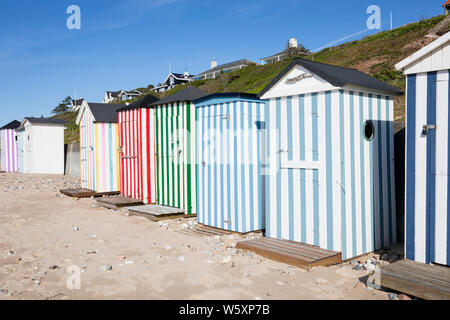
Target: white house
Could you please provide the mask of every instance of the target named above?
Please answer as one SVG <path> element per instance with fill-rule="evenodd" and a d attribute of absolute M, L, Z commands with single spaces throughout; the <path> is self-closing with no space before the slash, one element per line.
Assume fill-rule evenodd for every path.
<path fill-rule="evenodd" d="M 252 64 L 254 64 L 253 62 L 246 59 L 242 59 L 240 60 L 228 63 L 222 65 L 218 65 L 217 61 L 214 60 L 211 62 L 210 69 L 204 72 L 203 72 L 196 76 L 194 76 L 194 80 L 200 80 L 213 79 L 217 78 L 220 74 L 225 73 L 227 73 L 239 70 Z"/>
<path fill-rule="evenodd" d="M 58 119 L 38 118 L 27 117 L 22 121 L 21 125 L 17 130 L 18 152 L 18 171 L 23 173 L 58 174 L 64 174 L 64 129 L 66 121 Z"/>
<path fill-rule="evenodd" d="M 450 88 L 449 84 L 450 64 L 450 32 L 443 36 L 396 65 L 397 69 L 403 71 L 407 77 L 406 130 L 406 197 L 405 255 L 407 259 L 425 263 L 436 263 L 450 266 L 450 205 L 449 201 L 450 183 L 449 169 L 450 163 L 450 150 L 449 143 L 450 135 L 449 124 Z"/>
<path fill-rule="evenodd" d="M 186 84 L 192 81 L 194 77 L 193 75 L 189 75 L 189 74 L 190 73 L 186 72 L 183 74 L 175 73 L 171 73 L 167 76 L 165 80 L 161 85 L 151 90 L 156 93 L 160 92 L 164 92 L 170 90 L 176 86 L 182 84 Z"/>
<path fill-rule="evenodd" d="M 104 104 L 108 104 L 113 102 L 124 101 L 136 98 L 142 95 L 141 91 L 136 90 L 128 91 L 122 90 L 118 90 L 120 91 L 112 91 L 114 92 L 108 91 L 106 92 L 103 101 Z"/>

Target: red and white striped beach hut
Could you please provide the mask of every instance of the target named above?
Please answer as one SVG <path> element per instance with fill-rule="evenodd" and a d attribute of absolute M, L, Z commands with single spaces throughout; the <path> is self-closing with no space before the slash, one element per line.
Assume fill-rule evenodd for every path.
<path fill-rule="evenodd" d="M 154 108 L 149 106 L 159 100 L 154 96 L 148 95 L 136 102 L 118 110 L 120 143 L 121 191 L 123 196 L 140 200 L 147 204 L 156 203 L 156 174 L 155 119 Z"/>

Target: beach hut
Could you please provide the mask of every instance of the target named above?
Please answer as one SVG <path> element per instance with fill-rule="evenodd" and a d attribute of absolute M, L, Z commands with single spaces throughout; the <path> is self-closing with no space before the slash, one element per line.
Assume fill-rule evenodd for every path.
<path fill-rule="evenodd" d="M 157 204 L 182 209 L 187 214 L 197 214 L 196 197 L 196 147 L 195 116 L 196 114 L 195 105 L 191 102 L 208 94 L 194 87 L 188 87 L 161 100 L 151 105 L 155 107 L 156 127 L 157 180 Z"/>
<path fill-rule="evenodd" d="M 15 120 L 0 128 L 0 171 L 10 172 L 14 172 L 18 171 L 17 148 L 16 132 L 14 131 L 20 126 L 20 122 Z"/>
<path fill-rule="evenodd" d="M 449 110 L 450 96 L 449 78 L 450 68 L 450 32 L 396 65 L 397 69 L 402 71 L 407 75 L 406 119 L 406 198 L 405 205 L 406 211 L 405 250 L 407 259 L 425 263 L 435 263 L 450 266 L 450 208 L 449 199 L 450 182 L 449 178 L 450 154 L 449 142 L 450 136 L 449 124 L 450 114 Z"/>
<path fill-rule="evenodd" d="M 265 108 L 267 158 L 264 165 L 265 176 L 266 236 L 282 240 L 291 240 L 342 253 L 342 258 L 347 259 L 385 247 L 396 241 L 394 162 L 393 141 L 393 97 L 401 93 L 401 91 L 354 69 L 349 69 L 302 59 L 296 59 L 263 89 L 259 96 L 267 102 Z"/>
<path fill-rule="evenodd" d="M 22 122 L 20 127 L 16 129 L 18 145 L 18 171 L 22 173 L 57 174 L 64 174 L 64 130 L 66 121 L 60 119 L 48 118 L 39 118 L 27 117 Z"/>
<path fill-rule="evenodd" d="M 155 141 L 155 121 L 154 108 L 149 106 L 159 100 L 152 95 L 146 95 L 145 97 L 130 105 L 118 109 L 120 145 L 121 185 L 121 192 L 123 196 L 140 200 L 146 204 L 152 204 L 156 203 L 156 164 Z"/>
<path fill-rule="evenodd" d="M 262 201 L 263 197 L 262 180 L 260 162 L 262 149 L 264 122 L 264 102 L 258 99 L 256 95 L 243 93 L 217 93 L 195 100 L 197 127 L 197 196 L 198 222 L 205 225 L 236 232 L 245 233 L 265 229 Z"/>
<path fill-rule="evenodd" d="M 77 116 L 76 123 L 80 128 L 80 136 L 81 176 L 82 188 L 88 189 L 100 193 L 114 193 L 120 190 L 119 151 L 119 138 L 117 110 L 123 106 L 119 104 L 112 104 L 90 103 L 83 101 Z"/>

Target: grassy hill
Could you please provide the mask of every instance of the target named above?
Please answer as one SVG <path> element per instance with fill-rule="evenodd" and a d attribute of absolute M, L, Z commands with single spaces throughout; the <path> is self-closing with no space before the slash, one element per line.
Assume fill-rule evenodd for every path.
<path fill-rule="evenodd" d="M 396 29 L 377 33 L 357 41 L 353 41 L 323 50 L 312 55 L 308 59 L 331 64 L 358 69 L 402 90 L 405 90 L 405 77 L 395 69 L 394 65 L 436 39 L 431 37 L 425 37 L 431 33 L 442 35 L 450 30 L 450 18 L 446 18 L 442 15 L 403 26 Z M 292 59 L 264 66 L 254 64 L 235 72 L 223 74 L 216 79 L 195 81 L 190 84 L 209 93 L 220 92 L 229 92 L 238 91 L 252 93 L 258 93 L 291 62 Z M 395 99 L 395 119 L 402 122 L 405 117 L 405 98 L 402 96 Z M 66 141 L 72 141 L 77 138 L 76 125 L 69 121 L 69 126 L 66 135 Z M 177 86 L 172 90 L 156 95 L 161 98 L 182 90 L 185 86 Z M 73 115 L 64 115 L 68 120 L 72 119 Z M 149 89 L 139 88 L 147 93 Z M 119 103 L 133 102 L 137 99 Z"/>

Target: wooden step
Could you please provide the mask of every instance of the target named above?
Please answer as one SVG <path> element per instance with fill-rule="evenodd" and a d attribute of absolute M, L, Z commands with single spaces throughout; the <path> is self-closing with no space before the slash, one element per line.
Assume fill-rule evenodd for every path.
<path fill-rule="evenodd" d="M 168 219 L 173 219 L 183 217 L 194 217 L 197 215 L 192 215 L 186 216 L 184 210 L 182 209 L 164 206 L 156 205 L 144 205 L 140 206 L 127 207 L 130 216 L 142 216 L 147 218 L 155 222 Z"/>
<path fill-rule="evenodd" d="M 280 262 L 285 263 L 309 270 L 310 268 L 318 266 L 331 266 L 342 262 L 341 253 L 328 250 L 306 244 L 286 240 L 282 240 L 271 238 L 266 238 L 264 237 L 259 239 L 239 242 L 235 248 L 251 251 L 266 258 Z"/>
<path fill-rule="evenodd" d="M 143 201 L 135 199 L 121 196 L 112 196 L 110 197 L 106 197 L 99 199 L 96 201 L 99 206 L 102 206 L 110 209 L 117 210 L 126 207 L 134 206 L 143 205 Z"/>
<path fill-rule="evenodd" d="M 450 268 L 443 266 L 425 264 L 409 260 L 401 260 L 381 268 L 380 273 L 380 286 L 398 291 L 416 297 L 428 300 L 450 300 Z"/>

